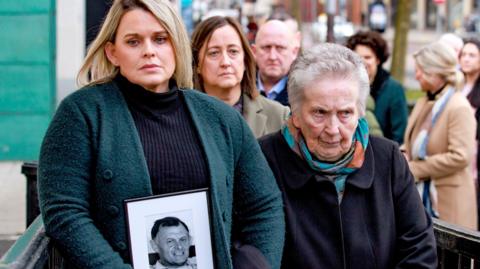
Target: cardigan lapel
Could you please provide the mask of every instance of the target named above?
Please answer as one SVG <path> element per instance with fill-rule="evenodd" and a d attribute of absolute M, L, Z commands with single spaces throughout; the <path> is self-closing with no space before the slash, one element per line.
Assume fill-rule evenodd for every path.
<path fill-rule="evenodd" d="M 183 91 L 187 108 L 192 118 L 193 123 L 199 136 L 201 145 L 206 157 L 209 173 L 211 190 L 211 194 L 222 208 L 226 198 L 221 196 L 226 192 L 226 174 L 225 167 L 219 167 L 216 164 L 224 163 L 218 152 L 217 142 L 208 132 L 207 126 L 204 126 L 202 120 L 197 116 L 202 113 L 197 112 L 197 106 L 193 105 L 194 100 L 191 99 L 187 90 Z"/>
<path fill-rule="evenodd" d="M 253 100 L 245 94 L 243 96 L 243 116 L 245 120 L 248 124 L 254 134 L 255 137 L 259 137 L 265 134 L 265 130 L 266 126 L 267 118 L 262 112 L 263 111 L 263 107 L 258 98 Z"/>
<path fill-rule="evenodd" d="M 209 171 L 210 181 L 210 187 L 209 192 L 213 216 L 211 219 L 211 225 L 216 228 L 212 229 L 216 244 L 222 243 L 220 245 L 216 245 L 214 249 L 221 250 L 229 250 L 230 246 L 228 245 L 226 236 L 224 232 L 225 228 L 225 209 L 228 203 L 226 195 L 227 194 L 227 185 L 234 183 L 229 182 L 226 174 L 225 167 L 220 167 L 214 164 L 219 164 L 224 163 L 222 159 L 222 155 L 218 153 L 216 142 L 212 136 L 207 131 L 207 126 L 202 126 L 203 122 L 198 118 L 199 112 L 196 108 L 195 104 L 195 100 L 192 100 L 190 90 L 184 90 L 183 92 L 186 104 L 196 130 L 199 136 L 201 145 L 205 153 L 207 163 Z M 216 261 L 218 268 L 232 268 L 231 260 L 227 259 L 221 259 L 221 257 L 226 257 L 227 253 L 217 253 Z"/>
<path fill-rule="evenodd" d="M 124 147 L 124 152 L 128 159 L 133 161 L 130 162 L 131 168 L 136 170 L 137 175 L 137 179 L 141 186 L 144 192 L 144 196 L 151 195 L 153 194 L 148 167 L 145 157 L 142 144 L 132 116 L 128 108 L 128 105 L 120 90 L 115 82 L 106 85 L 105 94 L 107 102 L 110 106 L 111 111 L 114 115 L 118 115 L 121 117 L 115 120 L 118 130 L 121 130 L 120 134 L 122 138 L 129 142 Z M 117 140 L 112 143 L 118 143 L 118 136 Z M 130 136 L 130 138 L 126 138 L 126 136 Z M 107 131 L 111 133 L 111 130 Z"/>
<path fill-rule="evenodd" d="M 416 104 L 409 117 L 404 137 L 405 137 L 404 142 L 404 144 L 408 147 L 407 152 L 408 150 L 409 152 L 412 141 L 412 136 L 413 128 L 418 120 L 420 114 L 427 101 L 427 97 L 423 97 L 419 99 L 418 99 Z"/>

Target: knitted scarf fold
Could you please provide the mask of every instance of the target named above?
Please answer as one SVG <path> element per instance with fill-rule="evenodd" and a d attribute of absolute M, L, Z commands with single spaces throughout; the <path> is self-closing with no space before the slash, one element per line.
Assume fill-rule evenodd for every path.
<path fill-rule="evenodd" d="M 366 147 L 367 149 L 369 131 L 367 122 L 364 118 L 360 118 L 354 135 L 352 139 L 352 145 L 349 151 L 337 161 L 333 162 L 324 162 L 315 157 L 309 150 L 300 129 L 296 128 L 293 124 L 292 116 L 282 128 L 282 134 L 285 140 L 291 149 L 304 160 L 305 160 L 312 169 L 322 173 L 329 178 L 333 180 L 340 200 L 341 200 L 345 187 L 346 177 L 361 167 L 363 163 Z"/>

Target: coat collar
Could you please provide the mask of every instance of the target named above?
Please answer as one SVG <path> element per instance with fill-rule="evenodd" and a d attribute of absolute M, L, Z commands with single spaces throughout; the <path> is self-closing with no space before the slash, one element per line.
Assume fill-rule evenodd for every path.
<path fill-rule="evenodd" d="M 106 97 L 104 98 L 108 100 L 111 107 L 110 109 L 114 109 L 114 114 L 118 115 L 117 122 L 117 128 L 122 131 L 122 136 L 130 136 L 129 142 L 132 143 L 132 146 L 124 147 L 130 160 L 141 160 L 136 165 L 130 169 L 136 169 L 139 184 L 141 184 L 145 194 L 153 195 L 153 192 L 150 180 L 150 176 L 141 141 L 133 118 L 128 108 L 127 102 L 121 91 L 116 83 L 112 81 L 103 85 L 101 91 Z"/>
<path fill-rule="evenodd" d="M 260 101 L 261 96 L 254 99 L 251 99 L 248 95 L 244 94 L 243 97 L 243 116 L 245 120 L 251 128 L 254 133 L 255 137 L 259 137 L 260 135 L 264 134 L 267 120 L 267 116 L 262 113 L 264 109 L 262 104 Z"/>
<path fill-rule="evenodd" d="M 307 163 L 296 154 L 293 150 L 289 148 L 281 133 L 279 131 L 276 136 L 280 141 L 278 141 L 280 145 L 276 151 L 283 163 L 279 165 L 285 170 L 285 182 L 288 187 L 292 189 L 299 189 L 306 185 L 309 180 L 325 181 L 329 180 L 326 177 L 310 168 Z M 371 187 L 375 176 L 375 162 L 372 145 L 369 143 L 366 150 L 364 163 L 360 169 L 348 176 L 346 183 L 346 185 L 351 185 L 361 189 L 367 189 Z"/>
<path fill-rule="evenodd" d="M 387 82 L 390 76 L 390 74 L 384 69 L 380 66 L 378 66 L 377 71 L 377 72 L 371 86 L 371 96 L 376 100 L 380 92 L 387 89 L 384 86 Z"/>
<path fill-rule="evenodd" d="M 415 126 L 418 124 L 419 120 L 423 120 L 425 115 L 424 113 L 430 112 L 431 108 L 425 111 L 427 104 L 433 105 L 433 103 L 446 93 L 448 88 L 451 86 L 447 85 L 435 96 L 435 100 L 429 100 L 427 96 L 422 97 L 417 100 L 413 109 L 410 114 L 408 122 L 406 127 L 405 134 L 404 144 L 408 152 L 411 146 L 412 141 L 412 137 Z"/>

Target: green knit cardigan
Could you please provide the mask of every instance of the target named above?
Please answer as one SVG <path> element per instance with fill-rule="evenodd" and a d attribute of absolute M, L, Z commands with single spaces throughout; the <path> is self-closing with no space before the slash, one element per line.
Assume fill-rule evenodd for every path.
<path fill-rule="evenodd" d="M 47 234 L 70 261 L 79 268 L 112 269 L 130 268 L 123 200 L 152 195 L 150 179 L 140 139 L 124 98 L 114 82 L 79 89 L 62 101 L 45 135 L 40 154 L 38 183 L 40 207 Z M 211 219 L 216 267 L 220 269 L 232 268 L 230 249 L 234 213 L 239 222 L 234 225 L 243 242 L 257 247 L 265 256 L 274 268 L 279 268 L 283 250 L 285 226 L 281 196 L 272 173 L 253 135 L 239 113 L 220 101 L 193 90 L 181 90 L 207 159 L 210 178 Z"/>

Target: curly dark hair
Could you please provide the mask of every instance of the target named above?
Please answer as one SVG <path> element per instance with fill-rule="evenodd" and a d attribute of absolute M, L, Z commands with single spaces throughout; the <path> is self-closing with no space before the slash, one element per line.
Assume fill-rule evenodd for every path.
<path fill-rule="evenodd" d="M 354 50 L 357 45 L 363 45 L 369 47 L 373 51 L 380 63 L 379 62 L 380 67 L 388 58 L 390 56 L 387 43 L 380 33 L 373 31 L 359 31 L 354 35 L 348 38 L 346 45 L 349 49 Z"/>

